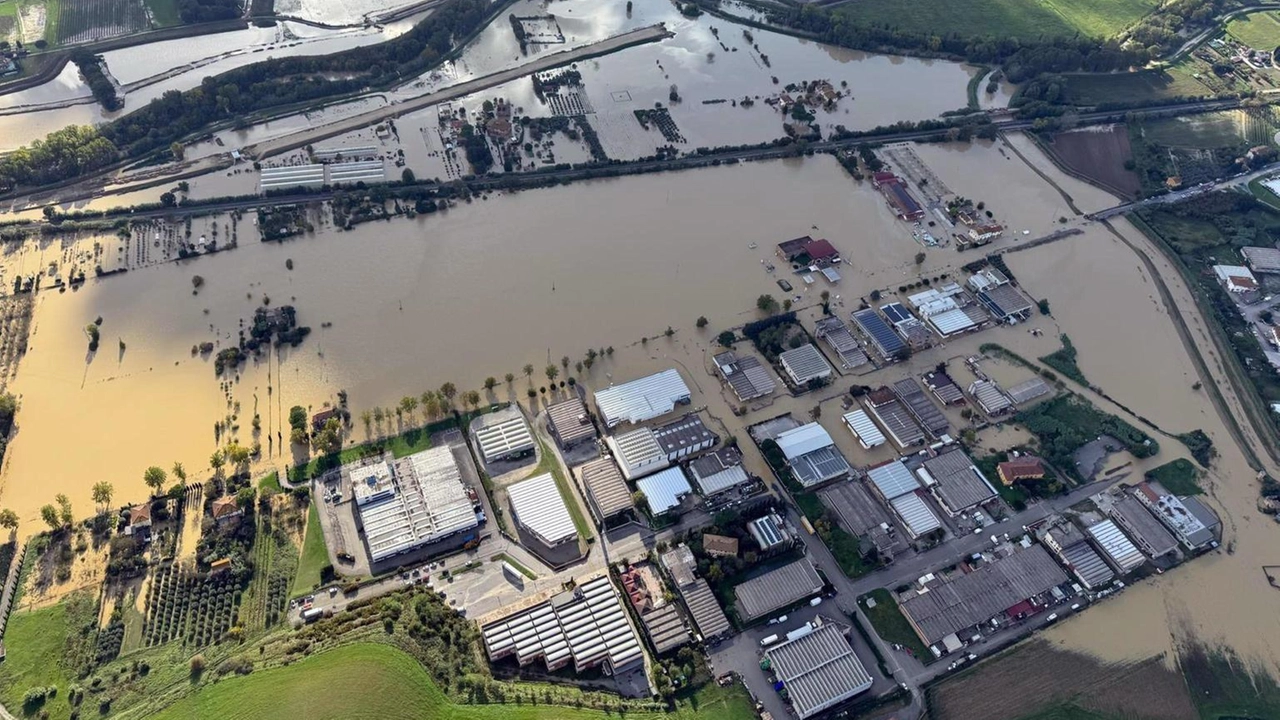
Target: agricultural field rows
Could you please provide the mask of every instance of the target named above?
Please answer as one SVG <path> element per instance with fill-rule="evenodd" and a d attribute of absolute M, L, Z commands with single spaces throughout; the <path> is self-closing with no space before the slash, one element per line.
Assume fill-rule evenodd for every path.
<path fill-rule="evenodd" d="M 172 564 L 157 571 L 147 599 L 147 618 L 143 636 L 148 647 L 178 639 L 186 644 L 201 647 L 215 643 L 230 629 L 239 600 L 239 592 L 228 574 L 214 575 L 203 581 L 181 568 Z"/>
<path fill-rule="evenodd" d="M 1096 37 L 1111 37 L 1128 28 L 1157 7 L 1159 3 L 1154 0 L 967 0 L 914 0 L 908 3 L 897 0 L 856 0 L 840 7 L 840 12 L 859 24 L 890 27 L 902 30 L 944 35 L 1013 37 L 1031 39 L 1046 36 L 1072 37 L 1080 34 Z"/>

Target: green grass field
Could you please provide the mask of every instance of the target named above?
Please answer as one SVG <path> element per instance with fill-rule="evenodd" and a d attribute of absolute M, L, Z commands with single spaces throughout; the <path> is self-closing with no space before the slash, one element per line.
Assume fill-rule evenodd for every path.
<path fill-rule="evenodd" d="M 1204 494 L 1198 482 L 1201 472 L 1193 463 L 1183 458 L 1179 458 L 1148 471 L 1144 476 L 1149 480 L 1155 480 L 1165 487 L 1169 492 L 1179 496 Z"/>
<path fill-rule="evenodd" d="M 859 24 L 891 27 L 896 29 L 942 35 L 1014 37 L 1031 40 L 1044 36 L 1070 37 L 1079 34 L 1095 37 L 1112 37 L 1127 28 L 1156 8 L 1156 0 L 857 0 L 839 7 L 838 11 Z"/>
<path fill-rule="evenodd" d="M 888 590 L 883 588 L 872 591 L 858 598 L 859 607 L 865 612 L 876 633 L 887 643 L 896 643 L 911 650 L 920 661 L 926 664 L 935 661 L 934 657 L 915 632 Z M 868 608 L 865 601 L 869 598 L 875 601 L 876 607 Z"/>
<path fill-rule="evenodd" d="M 1070 101 L 1076 104 L 1087 105 L 1114 102 L 1129 102 L 1187 96 L 1191 97 L 1214 94 L 1212 90 L 1193 76 L 1193 70 L 1178 64 L 1168 70 L 1155 70 L 1130 73 L 1102 74 L 1066 74 Z"/>
<path fill-rule="evenodd" d="M 561 720 L 606 718 L 603 712 L 568 707 L 533 705 L 458 705 L 450 701 L 438 688 L 424 669 L 410 655 L 387 645 L 364 643 L 345 646 L 308 658 L 287 667 L 256 672 L 246 677 L 231 677 L 203 688 L 152 717 L 156 720 L 193 720 L 197 718 L 217 718 L 221 720 L 255 720 L 259 718 L 294 717 L 313 720 Z M 657 716 L 627 712 L 627 718 L 663 717 L 673 720 L 737 720 L 754 715 L 749 698 L 740 687 L 722 688 L 712 684 L 679 704 L 675 713 Z"/>
<path fill-rule="evenodd" d="M 0 665 L 0 697 L 7 708 L 16 715 L 23 716 L 23 699 L 26 692 L 33 687 L 57 686 L 57 695 L 42 706 L 53 717 L 65 717 L 71 712 L 66 693 L 72 682 L 63 669 L 63 658 L 66 645 L 68 627 L 65 604 L 59 604 L 36 611 L 16 611 L 12 613 L 5 632 L 6 658 Z"/>
<path fill-rule="evenodd" d="M 279 481 L 278 472 L 273 471 L 259 480 L 258 485 L 259 490 L 271 490 L 277 493 L 283 491 Z"/>
<path fill-rule="evenodd" d="M 176 1 L 174 0 L 145 0 L 145 4 L 150 11 L 157 26 L 162 27 L 177 25 L 181 23 Z"/>
<path fill-rule="evenodd" d="M 1232 20 L 1226 26 L 1227 33 L 1251 48 L 1262 50 L 1273 50 L 1280 45 L 1280 13 L 1272 11 L 1252 13 Z"/>
<path fill-rule="evenodd" d="M 312 592 L 321 581 L 321 569 L 330 563 L 319 518 L 319 512 L 316 504 L 312 503 L 308 512 L 308 517 L 303 544 L 291 596 L 294 597 Z"/>

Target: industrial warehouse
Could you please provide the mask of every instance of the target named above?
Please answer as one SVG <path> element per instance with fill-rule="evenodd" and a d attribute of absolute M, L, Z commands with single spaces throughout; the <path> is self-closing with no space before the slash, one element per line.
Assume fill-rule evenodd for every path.
<path fill-rule="evenodd" d="M 676 369 L 670 369 L 662 372 L 608 388 L 595 393 L 595 400 L 600 416 L 606 427 L 612 428 L 621 423 L 638 423 L 657 418 L 672 412 L 678 404 L 687 404 L 691 398 L 690 390 Z"/>
<path fill-rule="evenodd" d="M 375 564 L 446 539 L 477 526 L 479 521 L 450 447 L 436 447 L 390 462 L 385 459 L 367 465 L 344 468 L 351 480 L 359 522 L 363 528 L 371 559 Z"/>
<path fill-rule="evenodd" d="M 812 487 L 833 479 L 849 474 L 851 469 L 847 461 L 836 448 L 833 440 L 824 428 L 817 423 L 810 423 L 784 432 L 777 436 L 776 441 L 797 481 L 805 487 Z"/>
<path fill-rule="evenodd" d="M 507 409 L 485 414 L 472 421 L 471 432 L 485 463 L 489 464 L 500 461 L 514 460 L 534 454 L 535 442 L 518 404 Z"/>
<path fill-rule="evenodd" d="M 737 612 L 743 621 L 749 623 L 772 612 L 786 608 L 821 592 L 825 584 L 809 559 L 802 558 L 740 584 L 734 588 Z"/>
<path fill-rule="evenodd" d="M 618 592 L 607 576 L 602 575 L 583 582 L 574 589 L 554 596 L 529 608 L 521 609 L 515 614 L 481 623 L 481 631 L 490 660 L 497 661 L 513 656 L 521 666 L 541 659 L 549 672 L 571 664 L 577 673 L 599 666 L 608 676 L 643 667 L 643 655 L 639 641 L 629 621 Z"/>
<path fill-rule="evenodd" d="M 552 475 L 547 473 L 512 484 L 507 489 L 513 515 L 521 530 L 526 532 L 548 549 L 577 540 L 577 534 L 571 515 Z"/>
<path fill-rule="evenodd" d="M 814 622 L 788 634 L 786 641 L 767 648 L 765 655 L 770 670 L 782 685 L 798 717 L 803 720 L 834 707 L 871 688 L 873 680 L 855 654 L 847 637 L 848 627 L 818 616 Z"/>

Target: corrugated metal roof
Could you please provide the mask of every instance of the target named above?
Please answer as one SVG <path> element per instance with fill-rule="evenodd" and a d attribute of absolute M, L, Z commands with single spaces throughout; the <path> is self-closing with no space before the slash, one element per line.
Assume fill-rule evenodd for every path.
<path fill-rule="evenodd" d="M 975 322 L 962 309 L 954 308 L 928 316 L 927 321 L 941 337 L 946 337 L 966 330 L 975 326 Z"/>
<path fill-rule="evenodd" d="M 832 623 L 825 623 L 806 635 L 776 645 L 765 651 L 775 674 L 784 684 L 791 702 L 799 718 L 808 718 L 871 688 L 873 680 L 857 657 L 840 627 Z"/>
<path fill-rule="evenodd" d="M 687 401 L 691 396 L 690 391 L 677 370 L 671 369 L 595 392 L 595 401 L 606 426 L 612 427 L 622 422 L 637 423 L 672 412 L 676 403 Z"/>
<path fill-rule="evenodd" d="M 704 640 L 720 636 L 732 630 L 730 624 L 714 594 L 705 580 L 697 579 L 680 587 L 680 592 L 697 628 Z"/>
<path fill-rule="evenodd" d="M 1112 520 L 1104 520 L 1085 529 L 1123 574 L 1145 563 L 1145 558 L 1133 543 L 1127 538 Z"/>
<path fill-rule="evenodd" d="M 900 605 L 903 612 L 913 623 L 925 644 L 936 643 L 948 635 L 959 632 L 991 618 L 1024 600 L 1031 598 L 1067 581 L 1065 573 L 1040 544 L 1029 548 L 933 587 L 927 592 L 905 600 Z"/>
<path fill-rule="evenodd" d="M 679 457 L 683 457 L 699 450 L 710 448 L 718 441 L 718 436 L 706 426 L 699 415 L 692 413 L 676 421 L 654 429 L 654 436 L 668 458 L 673 460 Z"/>
<path fill-rule="evenodd" d="M 826 481 L 849 473 L 851 468 L 847 461 L 835 446 L 831 445 L 814 450 L 789 461 L 794 476 L 804 487 L 811 487 Z"/>
<path fill-rule="evenodd" d="M 550 546 L 576 536 L 576 530 L 570 513 L 552 475 L 548 473 L 509 485 L 507 491 L 513 513 L 520 524 Z"/>
<path fill-rule="evenodd" d="M 670 461 L 650 428 L 641 428 L 636 430 L 611 437 L 606 440 L 606 444 L 613 450 L 615 457 L 625 477 L 631 480 L 670 466 Z"/>
<path fill-rule="evenodd" d="M 726 351 L 717 355 L 713 359 L 722 375 L 730 385 L 741 401 L 746 401 L 771 394 L 776 389 L 776 383 L 766 368 L 760 364 L 758 359 L 750 355 L 739 358 L 731 351 Z"/>
<path fill-rule="evenodd" d="M 812 343 L 780 353 L 779 359 L 787 373 L 797 385 L 803 385 L 812 380 L 830 376 L 833 370 L 830 365 Z"/>
<path fill-rule="evenodd" d="M 631 494 L 617 466 L 609 458 L 600 458 L 584 464 L 579 470 L 584 484 L 601 520 L 632 508 Z"/>
<path fill-rule="evenodd" d="M 1176 550 L 1178 546 L 1177 540 L 1138 500 L 1128 493 L 1123 493 L 1113 501 L 1111 508 L 1111 516 L 1118 524 L 1122 525 L 1151 557 L 1161 557 Z"/>
<path fill-rule="evenodd" d="M 1008 389 L 1007 393 L 1011 399 L 1016 404 L 1022 404 L 1050 393 L 1051 389 L 1047 383 L 1040 377 L 1032 377 L 1030 379 L 1012 386 Z"/>
<path fill-rule="evenodd" d="M 809 558 L 802 558 L 738 585 L 734 589 L 737 609 L 743 620 L 749 622 L 773 611 L 791 605 L 822 590 L 823 583 Z"/>
<path fill-rule="evenodd" d="M 667 604 L 650 611 L 641 616 L 641 620 L 658 654 L 664 654 L 689 642 L 691 638 L 677 609 L 674 604 Z"/>
<path fill-rule="evenodd" d="M 694 581 L 695 575 L 696 561 L 691 550 L 686 545 L 682 544 L 660 555 L 661 562 L 667 569 L 678 587 L 682 587 Z"/>
<path fill-rule="evenodd" d="M 922 442 L 925 437 L 924 431 L 911 417 L 904 405 L 895 399 L 886 401 L 871 405 L 870 412 L 876 417 L 892 439 L 902 449 Z"/>
<path fill-rule="evenodd" d="M 784 432 L 777 436 L 776 442 L 786 458 L 790 460 L 818 449 L 835 444 L 828 432 L 820 424 L 813 422 Z"/>
<path fill-rule="evenodd" d="M 938 408 L 928 399 L 919 383 L 913 378 L 908 377 L 897 381 L 893 385 L 894 391 L 919 423 L 935 437 L 939 437 L 949 431 L 949 424 L 946 418 Z"/>
<path fill-rule="evenodd" d="M 1063 549 L 1062 554 L 1063 559 L 1072 569 L 1080 580 L 1089 588 L 1095 588 L 1110 582 L 1115 576 L 1111 568 L 1094 549 L 1084 541 L 1080 541 Z"/>
<path fill-rule="evenodd" d="M 372 560 L 378 562 L 478 526 L 478 520 L 461 478 L 461 474 L 450 446 L 439 446 L 405 457 L 395 463 L 396 492 L 358 506 Z"/>
<path fill-rule="evenodd" d="M 636 484 L 639 490 L 644 493 L 651 512 L 655 515 L 659 515 L 679 506 L 682 498 L 693 492 L 682 470 L 678 467 L 673 467 L 640 480 Z"/>
<path fill-rule="evenodd" d="M 724 448 L 698 458 L 689 463 L 689 469 L 695 482 L 703 495 L 712 495 L 732 488 L 748 481 L 750 477 L 741 463 L 741 455 L 736 449 Z"/>
<path fill-rule="evenodd" d="M 484 459 L 489 462 L 514 453 L 526 452 L 534 449 L 534 441 L 524 417 L 517 407 L 513 407 L 507 410 L 482 416 L 478 419 L 473 431 Z"/>
<path fill-rule="evenodd" d="M 934 491 L 951 512 L 958 513 L 995 497 L 997 493 L 966 453 L 958 447 L 922 462 L 922 470 L 936 483 Z"/>
<path fill-rule="evenodd" d="M 815 326 L 815 333 L 818 338 L 824 340 L 836 354 L 843 368 L 850 369 L 860 367 L 868 363 L 869 359 L 861 347 L 840 318 L 832 316 L 818 321 Z"/>
<path fill-rule="evenodd" d="M 907 467 L 899 460 L 894 460 L 867 470 L 867 478 L 877 489 L 881 496 L 889 500 L 914 491 L 920 488 L 919 482 Z"/>
<path fill-rule="evenodd" d="M 587 409 L 581 399 L 576 396 L 550 406 L 547 410 L 549 424 L 552 431 L 562 444 L 570 445 L 583 440 L 596 437 L 596 430 L 594 425 L 587 416 Z"/>
<path fill-rule="evenodd" d="M 940 521 L 920 496 L 915 493 L 908 493 L 897 497 L 891 500 L 890 504 L 901 519 L 912 537 L 918 537 L 941 527 Z"/>
<path fill-rule="evenodd" d="M 984 380 L 978 380 L 970 385 L 969 393 L 986 413 L 995 414 L 1006 410 L 1013 405 L 1008 398 L 995 383 Z"/>
<path fill-rule="evenodd" d="M 883 444 L 886 440 L 885 436 L 869 417 L 865 411 L 858 409 L 844 415 L 844 421 L 851 431 L 859 440 L 863 447 L 869 449 Z"/>

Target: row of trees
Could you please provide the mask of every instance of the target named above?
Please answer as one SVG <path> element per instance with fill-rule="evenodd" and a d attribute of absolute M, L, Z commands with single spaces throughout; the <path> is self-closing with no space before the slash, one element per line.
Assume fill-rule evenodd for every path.
<path fill-rule="evenodd" d="M 116 111 L 123 105 L 114 86 L 104 73 L 102 56 L 97 56 L 86 50 L 77 50 L 70 58 L 76 64 L 95 98 L 107 111 Z"/>

